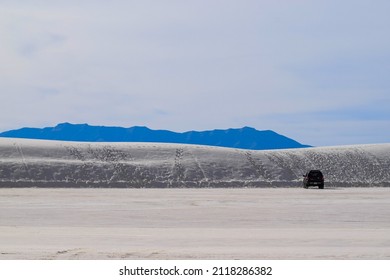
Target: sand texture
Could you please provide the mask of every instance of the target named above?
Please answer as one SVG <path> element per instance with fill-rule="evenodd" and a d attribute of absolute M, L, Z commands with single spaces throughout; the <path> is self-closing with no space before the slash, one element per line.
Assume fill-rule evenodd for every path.
<path fill-rule="evenodd" d="M 390 188 L 329 188 L 324 190 L 296 188 L 286 188 L 184 189 L 82 189 L 0 188 L 0 259 L 201 259 L 390 259 Z"/>
<path fill-rule="evenodd" d="M 158 188 L 190 187 L 194 188 L 213 187 L 302 187 L 302 174 L 312 169 L 320 169 L 325 176 L 326 186 L 339 187 L 378 186 L 382 187 L 390 186 L 390 144 L 380 144 L 265 151 L 244 150 L 191 145 L 147 143 L 88 143 L 0 138 L 0 187 L 87 187 Z"/>

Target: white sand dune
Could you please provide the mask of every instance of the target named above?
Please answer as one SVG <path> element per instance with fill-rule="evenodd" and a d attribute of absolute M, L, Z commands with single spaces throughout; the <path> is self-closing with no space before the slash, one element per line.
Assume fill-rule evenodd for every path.
<path fill-rule="evenodd" d="M 390 259 L 390 188 L 335 188 L 322 190 L 297 188 L 284 188 L 152 189 L 88 189 L 0 188 L 0 259 L 212 259 Z"/>
<path fill-rule="evenodd" d="M 277 186 L 292 187 L 301 186 L 302 174 L 311 169 L 321 169 L 324 174 L 327 186 L 390 186 L 390 144 L 363 145 L 263 151 L 246 150 L 190 145 L 148 143 L 88 143 L 0 138 L 0 187 L 137 187 L 272 187 Z"/>
<path fill-rule="evenodd" d="M 200 146 L 145 143 L 87 143 L 8 139 L 0 139 L 0 259 L 390 259 L 390 188 L 375 188 L 375 186 L 390 186 L 390 144 L 264 151 L 240 150 Z M 310 169 L 321 169 L 326 177 L 326 190 L 285 187 L 301 186 L 301 174 Z M 246 188 L 246 187 L 279 186 L 281 188 Z M 370 186 L 373 188 L 352 188 L 357 186 Z M 79 187 L 106 187 L 89 189 Z M 187 187 L 182 189 L 172 187 Z"/>

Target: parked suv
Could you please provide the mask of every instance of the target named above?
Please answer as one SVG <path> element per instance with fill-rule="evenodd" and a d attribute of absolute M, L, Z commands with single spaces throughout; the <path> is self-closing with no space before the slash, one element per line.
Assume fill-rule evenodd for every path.
<path fill-rule="evenodd" d="M 303 182 L 303 186 L 304 188 L 308 188 L 310 186 L 318 186 L 320 190 L 324 188 L 324 178 L 322 172 L 319 170 L 310 170 L 310 171 L 305 174 L 307 175 L 303 175 L 304 177 Z"/>

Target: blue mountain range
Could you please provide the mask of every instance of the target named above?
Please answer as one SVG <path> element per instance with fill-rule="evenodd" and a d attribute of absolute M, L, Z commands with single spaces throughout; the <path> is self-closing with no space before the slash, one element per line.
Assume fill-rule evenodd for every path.
<path fill-rule="evenodd" d="M 294 140 L 279 134 L 271 130 L 259 131 L 250 127 L 246 127 L 235 129 L 229 129 L 223 130 L 219 129 L 207 131 L 191 131 L 180 133 L 164 130 L 154 130 L 141 126 L 136 126 L 127 128 L 121 127 L 93 126 L 86 124 L 79 124 L 61 123 L 54 127 L 38 128 L 23 128 L 0 133 L 0 137 L 39 139 L 51 140 L 99 142 L 149 142 L 170 143 L 193 144 L 257 150 L 274 149 L 299 148 L 311 147 L 310 146 L 301 144 Z"/>

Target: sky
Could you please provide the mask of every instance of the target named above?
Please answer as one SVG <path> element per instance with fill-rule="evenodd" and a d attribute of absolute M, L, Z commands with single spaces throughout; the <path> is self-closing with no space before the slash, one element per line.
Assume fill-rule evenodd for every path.
<path fill-rule="evenodd" d="M 249 126 L 261 130 L 273 130 L 306 145 L 321 146 L 380 143 L 390 142 L 390 8 L 390 0 L 198 0 L 115 0 L 111 1 L 93 0 L 22 0 L 16 1 L 0 0 L 0 131 L 28 127 L 48 127 L 64 122 L 129 127 L 137 125 L 180 132 L 184 131 L 235 128 Z"/>

